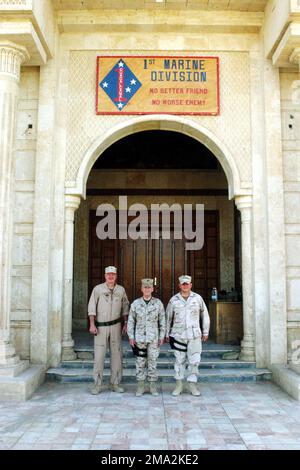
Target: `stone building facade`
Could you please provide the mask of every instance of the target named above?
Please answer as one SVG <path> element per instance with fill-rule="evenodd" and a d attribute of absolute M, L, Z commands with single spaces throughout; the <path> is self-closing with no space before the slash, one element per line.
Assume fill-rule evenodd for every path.
<path fill-rule="evenodd" d="M 46 368 L 58 366 L 62 359 L 75 358 L 72 328 L 81 328 L 84 322 L 84 306 L 87 296 L 87 265 L 78 265 L 78 260 L 87 260 L 87 245 L 81 242 L 87 238 L 88 211 L 96 207 L 100 200 L 87 194 L 87 187 L 104 187 L 106 179 L 101 171 L 93 169 L 95 161 L 116 141 L 138 132 L 160 130 L 182 133 L 204 144 L 216 157 L 224 173 L 215 184 L 228 188 L 229 199 L 205 199 L 205 204 L 224 213 L 221 232 L 221 251 L 231 244 L 234 204 L 241 215 L 241 257 L 244 335 L 241 347 L 241 358 L 256 361 L 257 365 L 272 370 L 275 381 L 300 400 L 300 370 L 297 361 L 300 338 L 300 6 L 299 0 L 51 0 L 0 0 L 0 199 L 0 394 L 7 397 L 26 399 L 44 379 Z M 96 115 L 95 110 L 96 59 L 97 55 L 136 56 L 218 56 L 220 61 L 220 114 L 216 116 L 154 115 Z M 229 290 L 233 273 L 229 268 L 228 280 L 221 269 Z M 206 184 L 204 176 L 195 186 Z"/>

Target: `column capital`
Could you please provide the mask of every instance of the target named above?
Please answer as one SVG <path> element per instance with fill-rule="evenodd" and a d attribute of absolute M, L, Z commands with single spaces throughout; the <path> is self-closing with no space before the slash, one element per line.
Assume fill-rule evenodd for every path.
<path fill-rule="evenodd" d="M 235 199 L 235 203 L 237 207 L 241 214 L 241 219 L 242 223 L 250 223 L 252 216 L 252 204 L 253 206 L 252 200 L 252 196 L 248 195 L 244 195 L 242 196 L 236 196 Z"/>
<path fill-rule="evenodd" d="M 75 195 L 65 195 L 65 208 L 73 210 L 74 212 L 79 208 L 81 201 L 81 196 Z"/>
<path fill-rule="evenodd" d="M 0 75 L 4 75 L 16 79 L 18 82 L 20 78 L 20 68 L 23 62 L 27 61 L 30 57 L 28 52 L 26 48 L 12 42 L 8 40 L 0 40 Z"/>
<path fill-rule="evenodd" d="M 295 48 L 289 58 L 290 63 L 299 65 L 300 68 L 300 47 L 296 48 Z"/>
<path fill-rule="evenodd" d="M 253 204 L 252 197 L 251 195 L 241 195 L 235 197 L 235 203 L 238 209 L 238 210 L 242 212 L 245 209 L 251 209 Z"/>

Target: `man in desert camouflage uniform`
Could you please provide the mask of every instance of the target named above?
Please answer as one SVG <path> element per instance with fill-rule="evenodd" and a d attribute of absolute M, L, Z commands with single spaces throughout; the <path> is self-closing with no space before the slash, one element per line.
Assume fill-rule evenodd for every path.
<path fill-rule="evenodd" d="M 117 267 L 110 266 L 105 269 L 105 283 L 97 285 L 93 290 L 88 305 L 88 312 L 90 323 L 90 331 L 94 336 L 94 385 L 91 389 L 91 394 L 96 394 L 100 393 L 102 384 L 104 363 L 107 348 L 109 345 L 110 353 L 111 369 L 110 386 L 111 390 L 122 394 L 125 390 L 119 385 L 122 378 L 122 344 L 121 337 L 122 333 L 126 333 L 129 304 L 125 290 L 122 286 L 116 284 L 117 276 Z"/>
<path fill-rule="evenodd" d="M 208 338 L 210 323 L 209 315 L 205 303 L 200 295 L 192 291 L 191 277 L 187 275 L 179 276 L 179 286 L 180 292 L 171 298 L 167 308 L 167 317 L 166 340 L 170 342 L 172 348 L 175 354 L 175 372 L 176 386 L 172 394 L 173 396 L 177 396 L 181 394 L 183 389 L 183 381 L 185 373 L 186 363 L 188 363 L 188 373 L 187 380 L 190 392 L 195 396 L 199 396 L 201 394 L 196 385 L 198 376 L 198 367 L 200 363 L 202 347 L 202 340 L 206 341 Z"/>
<path fill-rule="evenodd" d="M 150 393 L 156 397 L 158 394 L 156 384 L 158 379 L 157 368 L 157 359 L 159 355 L 159 348 L 164 342 L 166 322 L 165 311 L 163 304 L 159 299 L 152 297 L 153 289 L 153 279 L 142 279 L 142 289 L 143 296 L 137 299 L 132 303 L 129 314 L 127 331 L 130 343 L 136 356 L 136 368 L 138 385 L 136 393 L 136 396 L 142 396 L 145 390 L 146 375 L 150 384 Z M 147 364 L 148 372 L 146 369 Z"/>

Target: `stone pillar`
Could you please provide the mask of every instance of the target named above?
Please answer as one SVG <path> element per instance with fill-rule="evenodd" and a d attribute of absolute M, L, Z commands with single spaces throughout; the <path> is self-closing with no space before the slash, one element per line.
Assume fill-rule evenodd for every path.
<path fill-rule="evenodd" d="M 255 361 L 255 321 L 253 309 L 253 295 L 252 262 L 252 210 L 252 196 L 238 196 L 235 200 L 236 205 L 241 214 L 241 225 L 242 257 L 242 280 L 243 302 L 243 317 L 244 337 L 241 343 L 241 350 L 240 359 L 246 361 Z"/>
<path fill-rule="evenodd" d="M 63 360 L 72 360 L 76 359 L 76 355 L 74 351 L 74 342 L 72 338 L 72 315 L 73 293 L 73 270 L 74 248 L 74 215 L 80 204 L 81 200 L 80 196 L 67 195 L 65 202 L 65 225 L 64 248 L 64 302 L 63 325 L 62 359 Z"/>
<path fill-rule="evenodd" d="M 56 291 L 52 294 L 55 285 L 51 276 L 51 255 L 55 250 L 55 241 L 52 237 L 55 221 L 55 214 L 54 204 L 56 194 L 54 168 L 56 156 L 56 147 L 55 136 L 58 132 L 56 125 L 57 79 L 57 62 L 52 58 L 44 65 L 40 67 L 39 86 L 39 95 L 36 152 L 35 161 L 35 187 L 34 196 L 32 256 L 31 319 L 30 360 L 32 364 L 42 364 L 47 367 L 51 364 L 52 327 L 60 322 L 57 318 L 59 310 L 53 311 L 52 299 L 57 295 Z M 61 339 L 56 347 L 60 351 Z"/>
<path fill-rule="evenodd" d="M 20 72 L 21 63 L 30 58 L 25 48 L 9 41 L 4 41 L 0 40 L 0 164 L 0 274 L 0 366 L 14 366 L 19 362 L 19 358 L 16 356 L 14 348 L 10 342 L 10 316 L 11 294 L 11 263 L 12 237 L 13 233 L 12 228 L 14 168 L 14 147 L 16 120 L 16 114 L 19 90 Z"/>
<path fill-rule="evenodd" d="M 268 336 L 269 362 L 268 366 L 287 363 L 287 320 L 286 297 L 286 250 L 284 190 L 283 148 L 282 123 L 282 108 L 280 88 L 280 76 L 279 69 L 274 67 L 268 59 L 263 65 L 265 140 L 266 156 L 265 160 L 266 170 L 267 210 L 266 218 L 267 224 L 266 236 L 268 240 L 268 267 L 269 289 L 268 299 L 269 307 L 267 312 L 268 318 L 268 328 L 266 332 L 266 339 Z"/>

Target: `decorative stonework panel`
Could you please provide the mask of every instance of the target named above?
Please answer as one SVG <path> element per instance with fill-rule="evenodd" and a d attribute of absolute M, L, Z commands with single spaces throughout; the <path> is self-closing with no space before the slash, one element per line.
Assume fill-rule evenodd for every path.
<path fill-rule="evenodd" d="M 202 125 L 215 134 L 219 140 L 227 146 L 236 160 L 242 183 L 251 183 L 251 144 L 250 121 L 250 96 L 249 57 L 248 53 L 238 52 L 220 52 L 213 54 L 220 58 L 221 116 L 189 116 L 189 120 Z M 119 123 L 128 121 L 133 116 L 97 116 L 95 112 L 96 64 L 97 55 L 105 54 L 105 51 L 71 51 L 69 61 L 68 127 L 66 173 L 66 179 L 68 186 L 74 185 L 81 162 L 85 153 L 94 141 L 103 133 Z M 190 55 L 212 56 L 212 52 L 199 51 Z M 119 55 L 130 55 L 130 51 L 111 51 L 111 54 Z M 180 53 L 169 51 L 165 55 L 180 55 Z M 154 55 L 158 51 L 149 51 Z"/>
<path fill-rule="evenodd" d="M 0 9 L 3 10 L 18 10 L 22 9 L 23 11 L 24 7 L 27 9 L 28 9 L 32 7 L 32 0 L 0 0 Z"/>

